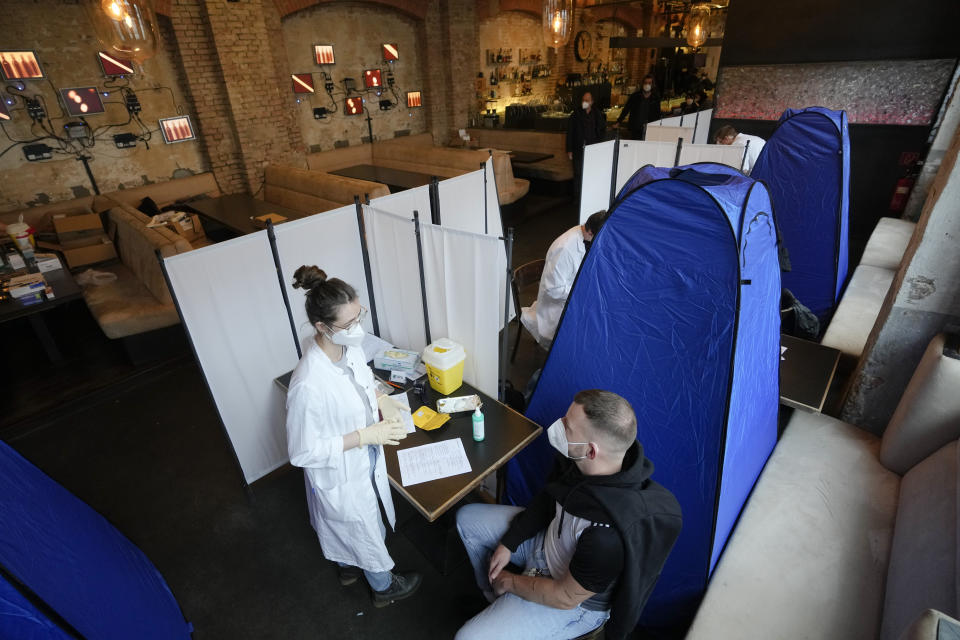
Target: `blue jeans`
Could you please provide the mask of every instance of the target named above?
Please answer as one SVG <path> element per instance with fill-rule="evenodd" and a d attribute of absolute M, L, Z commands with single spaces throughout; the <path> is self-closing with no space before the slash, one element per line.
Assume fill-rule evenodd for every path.
<path fill-rule="evenodd" d="M 391 571 L 373 572 L 364 570 L 363 573 L 370 587 L 375 591 L 385 591 L 391 586 L 393 575 Z M 374 446 L 368 446 L 370 459 L 371 477 L 375 493 L 377 492 L 376 484 L 374 476 L 378 452 L 378 447 Z M 382 536 L 385 540 L 386 530 L 381 517 L 379 523 Z M 337 564 L 342 567 L 350 566 L 345 563 L 338 562 Z"/>
<path fill-rule="evenodd" d="M 556 609 L 525 600 L 510 593 L 501 596 L 483 611 L 468 621 L 457 633 L 456 640 L 512 638 L 555 640 L 572 639 L 589 632 L 603 624 L 609 616 L 608 611 L 592 611 L 579 606 L 570 610 Z M 523 508 L 501 505 L 472 504 L 462 507 L 457 514 L 457 529 L 466 549 L 475 573 L 478 586 L 490 598 L 492 593 L 488 578 L 489 559 L 507 530 L 512 519 Z M 527 570 L 540 569 L 542 575 L 549 576 L 543 550 L 543 531 L 534 537 L 523 542 L 511 556 L 511 562 Z"/>

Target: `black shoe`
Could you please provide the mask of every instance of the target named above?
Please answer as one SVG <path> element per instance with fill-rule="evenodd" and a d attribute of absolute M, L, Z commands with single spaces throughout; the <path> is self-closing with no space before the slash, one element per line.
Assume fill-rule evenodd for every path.
<path fill-rule="evenodd" d="M 343 567 L 338 565 L 338 575 L 341 586 L 348 586 L 357 582 L 363 574 L 360 568 L 353 566 L 349 566 Z"/>
<path fill-rule="evenodd" d="M 416 572 L 406 572 L 401 574 L 394 574 L 392 580 L 390 587 L 384 591 L 373 591 L 372 598 L 374 606 L 378 608 L 382 608 L 397 601 L 403 600 L 413 595 L 419 587 L 422 581 L 422 575 Z"/>

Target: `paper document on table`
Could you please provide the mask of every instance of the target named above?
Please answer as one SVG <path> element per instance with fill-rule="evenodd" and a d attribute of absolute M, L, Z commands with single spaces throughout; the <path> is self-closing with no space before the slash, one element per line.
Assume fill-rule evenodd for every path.
<path fill-rule="evenodd" d="M 783 353 L 785 353 L 787 349 L 787 347 L 783 346 L 781 346 L 781 352 L 780 350 L 781 355 L 780 360 L 783 361 L 786 359 L 783 357 Z"/>
<path fill-rule="evenodd" d="M 397 454 L 401 477 L 402 486 L 409 486 L 438 479 L 470 472 L 471 467 L 460 438 L 456 438 L 425 445 L 398 450 Z"/>
<path fill-rule="evenodd" d="M 362 348 L 367 362 L 373 360 L 377 355 L 393 346 L 388 342 L 371 333 L 365 333 L 365 334 L 362 344 Z"/>
<path fill-rule="evenodd" d="M 414 433 L 416 429 L 412 417 L 408 395 L 405 391 L 401 393 L 397 393 L 391 396 L 395 400 L 407 408 L 407 411 L 401 413 L 401 418 L 407 433 Z"/>

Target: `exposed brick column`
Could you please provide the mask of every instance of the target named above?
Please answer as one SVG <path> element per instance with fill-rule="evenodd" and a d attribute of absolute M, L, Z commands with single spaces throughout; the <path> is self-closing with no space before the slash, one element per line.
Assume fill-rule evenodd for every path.
<path fill-rule="evenodd" d="M 282 162 L 304 166 L 304 152 L 301 134 L 292 113 L 286 77 L 286 51 L 280 37 L 279 16 L 272 0 L 243 0 L 228 3 L 224 0 L 176 0 L 171 9 L 171 18 L 210 162 L 221 188 L 226 192 L 256 192 L 262 184 L 264 167 L 271 163 Z"/>
<path fill-rule="evenodd" d="M 418 28 L 425 55 L 426 68 L 425 81 L 429 128 L 436 144 L 446 144 L 456 133 L 458 129 L 467 127 L 476 102 L 474 80 L 477 68 L 479 42 L 476 0 L 430 0 L 422 25 Z"/>

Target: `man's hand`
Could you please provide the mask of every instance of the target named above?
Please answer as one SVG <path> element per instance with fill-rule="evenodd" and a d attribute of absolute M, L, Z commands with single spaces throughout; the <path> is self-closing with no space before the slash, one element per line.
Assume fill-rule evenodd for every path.
<path fill-rule="evenodd" d="M 567 155 L 568 155 L 568 159 L 572 160 L 573 158 L 573 154 L 572 152 L 568 152 Z"/>
<path fill-rule="evenodd" d="M 507 570 L 499 571 L 499 575 L 491 584 L 495 596 L 499 597 L 504 594 L 512 591 L 513 579 L 516 575 Z"/>
<path fill-rule="evenodd" d="M 499 544 L 491 556 L 488 574 L 489 581 L 492 585 L 504 568 L 510 561 L 512 553 L 503 544 Z"/>

